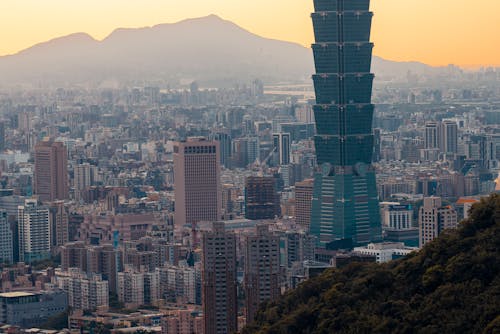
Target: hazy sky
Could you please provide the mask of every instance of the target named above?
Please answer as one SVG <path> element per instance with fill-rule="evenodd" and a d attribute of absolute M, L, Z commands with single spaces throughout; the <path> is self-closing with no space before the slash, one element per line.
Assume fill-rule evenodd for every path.
<path fill-rule="evenodd" d="M 311 20 L 309 14 L 312 10 L 312 0 L 0 0 L 0 55 L 11 54 L 42 41 L 76 32 L 86 32 L 101 40 L 117 27 L 140 27 L 173 22 L 188 18 L 216 14 L 262 36 L 296 42 L 309 46 L 313 40 Z M 385 58 L 395 60 L 415 60 L 434 65 L 456 64 L 466 66 L 486 64 L 500 65 L 500 0 L 372 0 L 372 9 L 375 13 L 372 38 L 376 45 L 374 53 Z"/>

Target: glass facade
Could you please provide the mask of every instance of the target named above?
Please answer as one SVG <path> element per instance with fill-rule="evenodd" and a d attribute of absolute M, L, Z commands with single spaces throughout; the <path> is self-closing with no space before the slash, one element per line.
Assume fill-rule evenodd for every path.
<path fill-rule="evenodd" d="M 312 15 L 316 43 L 312 45 L 316 72 L 313 76 L 316 98 L 314 109 L 317 133 L 315 141 L 317 159 L 321 172 L 316 173 L 311 218 L 311 233 L 317 236 L 321 247 L 326 247 L 340 241 L 344 245 L 351 240 L 353 246 L 381 241 L 381 226 L 375 177 L 375 173 L 371 165 L 373 152 L 374 137 L 372 133 L 372 123 L 374 108 L 371 99 L 374 75 L 370 72 L 373 45 L 370 41 L 370 35 L 373 13 L 369 11 L 370 0 L 314 0 L 315 11 Z"/>

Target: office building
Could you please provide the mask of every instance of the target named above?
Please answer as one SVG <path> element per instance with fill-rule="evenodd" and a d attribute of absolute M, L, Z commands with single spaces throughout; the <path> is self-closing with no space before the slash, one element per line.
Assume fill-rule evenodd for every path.
<path fill-rule="evenodd" d="M 34 158 L 35 162 L 34 171 L 34 177 L 33 188 L 34 194 L 39 196 L 40 201 L 45 202 L 68 199 L 68 183 L 67 160 L 67 150 L 63 143 L 59 142 L 54 142 L 51 138 L 37 143 L 35 147 Z"/>
<path fill-rule="evenodd" d="M 219 142 L 220 152 L 220 164 L 226 168 L 230 167 L 231 158 L 232 156 L 232 141 L 231 136 L 228 132 L 230 131 L 218 131 L 212 135 L 212 139 L 218 142 Z"/>
<path fill-rule="evenodd" d="M 49 318 L 65 312 L 68 306 L 67 301 L 67 293 L 61 290 L 41 292 L 32 293 L 28 292 L 14 292 L 0 293 L 0 308 L 3 312 L 0 312 L 0 323 L 7 324 L 24 328 L 31 328 L 38 327 L 45 323 Z"/>
<path fill-rule="evenodd" d="M 403 243 L 385 242 L 383 243 L 371 244 L 361 247 L 355 247 L 353 251 L 356 254 L 372 256 L 376 258 L 376 263 L 383 263 L 391 261 L 406 256 L 411 253 L 419 249 L 416 247 L 408 247 Z"/>
<path fill-rule="evenodd" d="M 252 322 L 261 303 L 272 300 L 276 300 L 280 295 L 280 238 L 269 231 L 268 225 L 257 225 L 255 234 L 246 237 L 245 268 L 245 277 L 246 315 L 247 323 Z"/>
<path fill-rule="evenodd" d="M 276 190 L 275 183 L 276 182 L 274 177 L 252 176 L 245 179 L 245 218 L 253 220 L 272 219 L 280 215 L 280 197 Z"/>
<path fill-rule="evenodd" d="M 291 145 L 290 134 L 288 133 L 274 133 L 273 135 L 274 163 L 274 165 L 286 165 L 290 164 Z"/>
<path fill-rule="evenodd" d="M 454 121 L 446 120 L 441 123 L 440 143 L 441 151 L 444 153 L 449 153 L 454 154 L 458 153 L 458 124 Z"/>
<path fill-rule="evenodd" d="M 212 231 L 204 232 L 202 239 L 202 299 L 204 319 L 204 334 L 227 334 L 237 332 L 237 278 L 236 255 L 236 239 L 235 234 L 227 231 L 223 222 L 214 222 Z"/>
<path fill-rule="evenodd" d="M 413 208 L 409 205 L 402 205 L 398 203 L 381 203 L 384 241 L 391 242 L 395 242 L 399 243 L 402 242 L 409 247 L 418 247 L 419 243 L 419 229 L 413 226 Z"/>
<path fill-rule="evenodd" d="M 440 147 L 440 133 L 439 129 L 440 127 L 438 122 L 427 122 L 425 126 L 424 141 L 425 149 L 435 149 Z"/>
<path fill-rule="evenodd" d="M 18 223 L 19 245 L 19 261 L 29 263 L 50 258 L 51 244 L 51 228 L 49 220 L 49 207 L 41 206 L 36 199 L 26 199 L 24 205 L 18 207 Z"/>
<path fill-rule="evenodd" d="M 56 201 L 48 204 L 49 212 L 49 217 L 51 233 L 51 249 L 55 251 L 65 244 L 69 241 L 69 208 L 65 205 L 63 201 Z"/>
<path fill-rule="evenodd" d="M 419 244 L 421 248 L 426 244 L 439 236 L 445 229 L 456 228 L 458 223 L 457 213 L 453 207 L 449 206 L 443 206 L 441 197 L 426 197 L 422 206 L 419 211 Z"/>
<path fill-rule="evenodd" d="M 175 189 L 175 214 L 174 223 L 178 232 L 184 225 L 192 225 L 201 221 L 216 221 L 220 219 L 222 211 L 222 199 L 220 177 L 220 166 L 219 143 L 216 141 L 209 141 L 199 138 L 190 138 L 184 142 L 179 142 L 174 145 L 174 167 Z"/>
<path fill-rule="evenodd" d="M 0 121 L 0 152 L 2 152 L 6 149 L 5 142 L 5 123 L 4 121 Z"/>
<path fill-rule="evenodd" d="M 354 1 L 346 0 L 332 1 L 314 0 L 315 11 L 312 15 L 316 43 L 312 47 L 315 61 L 316 73 L 313 77 L 316 99 L 314 109 L 316 124 L 315 142 L 317 162 L 321 172 L 315 173 L 315 178 L 310 230 L 312 234 L 318 237 L 319 246 L 333 248 L 339 245 L 363 245 L 381 240 L 381 229 L 375 173 L 372 164 L 374 140 L 372 125 L 374 106 L 371 102 L 374 75 L 370 73 L 373 44 L 369 40 L 373 13 L 369 11 L 369 0 Z"/>
<path fill-rule="evenodd" d="M 311 178 L 302 182 L 295 183 L 295 213 L 296 223 L 307 231 L 309 231 L 309 229 L 311 218 L 311 211 L 313 192 L 314 181 Z"/>
<path fill-rule="evenodd" d="M 0 211 L 0 263 L 13 263 L 13 236 L 10 224 L 8 218 L 8 212 L 2 209 Z"/>

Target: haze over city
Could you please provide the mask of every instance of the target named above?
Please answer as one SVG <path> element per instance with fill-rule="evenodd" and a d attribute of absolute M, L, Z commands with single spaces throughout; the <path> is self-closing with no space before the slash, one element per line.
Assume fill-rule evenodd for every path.
<path fill-rule="evenodd" d="M 500 79 L 499 0 L 100 0 L 21 0 L 0 2 L 0 287 L 0 334 L 417 334 L 500 334 Z"/>

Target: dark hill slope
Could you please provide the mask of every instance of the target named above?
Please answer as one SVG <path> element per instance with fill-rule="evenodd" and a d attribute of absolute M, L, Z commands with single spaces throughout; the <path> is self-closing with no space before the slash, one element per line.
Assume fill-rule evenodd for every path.
<path fill-rule="evenodd" d="M 244 330 L 243 334 L 258 333 L 407 333 L 436 333 L 500 333 L 500 195 L 493 195 L 475 206 L 470 218 L 462 224 L 461 228 L 443 235 L 420 251 L 404 259 L 384 265 L 353 264 L 341 270 L 331 270 L 316 279 L 311 280 L 260 310 L 255 321 Z"/>

